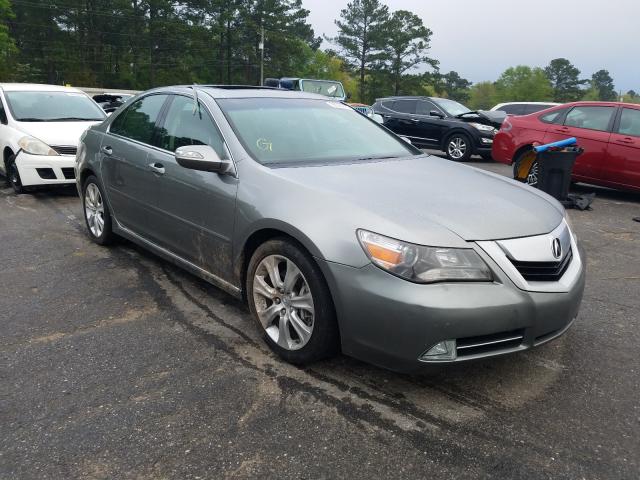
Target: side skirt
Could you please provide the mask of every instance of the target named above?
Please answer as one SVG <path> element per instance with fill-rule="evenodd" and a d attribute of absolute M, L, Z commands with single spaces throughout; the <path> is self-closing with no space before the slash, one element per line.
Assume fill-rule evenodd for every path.
<path fill-rule="evenodd" d="M 237 298 L 242 300 L 242 289 L 188 261 L 164 248 L 159 246 L 121 225 L 114 217 L 113 227 L 114 233 L 119 235 L 146 249 L 197 276 Z"/>

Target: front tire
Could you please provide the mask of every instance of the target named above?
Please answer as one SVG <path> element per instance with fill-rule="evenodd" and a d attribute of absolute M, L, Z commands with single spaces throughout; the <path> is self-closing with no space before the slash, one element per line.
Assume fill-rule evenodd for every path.
<path fill-rule="evenodd" d="M 113 242 L 114 236 L 112 229 L 112 221 L 109 209 L 105 199 L 104 193 L 96 177 L 92 175 L 85 180 L 82 190 L 82 204 L 84 212 L 85 223 L 87 227 L 88 233 L 92 241 L 100 245 L 107 245 Z"/>
<path fill-rule="evenodd" d="M 26 191 L 25 187 L 22 184 L 20 176 L 15 160 L 15 155 L 13 155 L 8 158 L 7 165 L 7 180 L 17 195 L 25 193 Z"/>
<path fill-rule="evenodd" d="M 247 271 L 246 288 L 248 305 L 254 319 L 264 334 L 265 340 L 271 350 L 290 363 L 298 365 L 305 365 L 333 355 L 338 351 L 338 330 L 332 298 L 321 271 L 310 256 L 297 243 L 285 238 L 279 238 L 267 242 L 258 247 L 252 256 Z"/>
<path fill-rule="evenodd" d="M 471 157 L 473 147 L 470 139 L 465 133 L 455 133 L 448 137 L 445 143 L 445 152 L 448 159 L 456 161 L 465 162 Z"/>

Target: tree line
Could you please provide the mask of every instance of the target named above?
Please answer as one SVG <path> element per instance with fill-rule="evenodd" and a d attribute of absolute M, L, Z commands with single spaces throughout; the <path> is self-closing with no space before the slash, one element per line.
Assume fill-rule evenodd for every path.
<path fill-rule="evenodd" d="M 308 20 L 309 11 L 302 7 L 302 0 L 56 0 L 0 0 L 0 81 L 38 82 L 127 89 L 145 89 L 166 84 L 258 84 L 260 80 L 261 32 L 265 32 L 264 53 L 264 76 L 269 77 L 286 76 L 342 80 L 352 100 L 370 103 L 377 97 L 392 95 L 422 95 L 441 96 L 467 103 L 473 108 L 486 108 L 503 101 L 569 101 L 581 99 L 613 100 L 619 97 L 607 70 L 600 70 L 587 79 L 581 78 L 581 72 L 566 59 L 555 59 L 545 68 L 518 66 L 507 69 L 495 82 L 472 83 L 454 71 L 441 72 L 438 61 L 428 53 L 433 33 L 415 13 L 405 10 L 392 11 L 379 0 L 353 0 L 340 11 L 335 21 L 338 31 L 336 37 L 317 36 Z M 630 90 L 624 100 L 640 102 L 639 96 Z"/>

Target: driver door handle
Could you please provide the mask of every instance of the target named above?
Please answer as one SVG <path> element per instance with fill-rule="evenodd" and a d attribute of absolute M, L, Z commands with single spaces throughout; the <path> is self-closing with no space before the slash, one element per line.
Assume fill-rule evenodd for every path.
<path fill-rule="evenodd" d="M 152 171 L 157 174 L 162 175 L 165 173 L 165 169 L 163 165 L 159 162 L 155 162 L 148 165 L 151 171 Z"/>
<path fill-rule="evenodd" d="M 108 155 L 112 155 L 113 151 L 111 147 L 109 146 L 103 146 L 101 149 L 104 154 Z"/>

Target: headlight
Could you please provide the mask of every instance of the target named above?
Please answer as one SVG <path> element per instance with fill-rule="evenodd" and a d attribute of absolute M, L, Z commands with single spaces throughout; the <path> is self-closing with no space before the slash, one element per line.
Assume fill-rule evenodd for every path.
<path fill-rule="evenodd" d="M 397 240 L 364 230 L 358 230 L 357 234 L 361 245 L 372 262 L 379 267 L 393 274 L 410 281 L 418 283 L 431 283 L 449 281 L 489 281 L 493 279 L 491 271 L 487 265 L 473 249 L 463 249 L 440 247 L 432 247 L 416 245 Z"/>
<path fill-rule="evenodd" d="M 487 132 L 495 134 L 497 131 L 494 127 L 474 122 L 470 122 L 469 125 L 481 131 Z"/>
<path fill-rule="evenodd" d="M 49 146 L 43 142 L 33 137 L 29 136 L 26 136 L 21 138 L 18 142 L 19 147 L 24 151 L 29 154 L 38 155 L 57 156 L 59 154 Z"/>

